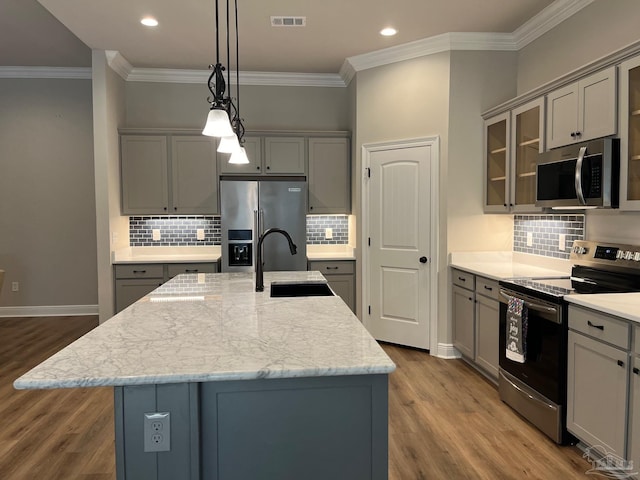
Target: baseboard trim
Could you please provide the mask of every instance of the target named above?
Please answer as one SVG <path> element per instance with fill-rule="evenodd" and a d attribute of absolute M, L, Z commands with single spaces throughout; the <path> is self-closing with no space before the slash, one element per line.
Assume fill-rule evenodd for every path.
<path fill-rule="evenodd" d="M 13 317 L 36 317 L 59 316 L 75 316 L 98 315 L 98 305 L 60 305 L 58 306 L 26 306 L 4 307 L 0 307 L 0 318 Z"/>
<path fill-rule="evenodd" d="M 456 359 L 461 358 L 461 355 L 453 345 L 454 344 L 450 344 L 438 343 L 438 349 L 435 355 L 436 357 L 446 359 Z"/>

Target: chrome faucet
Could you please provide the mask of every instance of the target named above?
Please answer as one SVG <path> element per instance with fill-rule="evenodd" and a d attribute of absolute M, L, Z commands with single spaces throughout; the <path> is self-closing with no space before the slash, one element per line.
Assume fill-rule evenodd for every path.
<path fill-rule="evenodd" d="M 256 292 L 260 292 L 264 291 L 263 271 L 262 252 L 262 245 L 265 238 L 272 233 L 279 233 L 286 237 L 289 244 L 291 255 L 295 255 L 297 252 L 297 246 L 293 242 L 289 234 L 284 230 L 277 228 L 271 228 L 266 230 L 260 235 L 257 246 L 256 259 Z"/>

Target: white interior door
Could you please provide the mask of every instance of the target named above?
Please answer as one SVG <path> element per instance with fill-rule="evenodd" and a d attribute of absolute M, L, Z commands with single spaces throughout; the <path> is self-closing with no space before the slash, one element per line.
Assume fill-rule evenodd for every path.
<path fill-rule="evenodd" d="M 365 322 L 372 335 L 379 340 L 426 349 L 430 349 L 430 318 L 432 289 L 430 283 L 433 266 L 431 256 L 431 230 L 432 212 L 431 185 L 433 145 L 421 145 L 407 148 L 391 148 L 372 151 L 369 156 L 370 174 L 368 189 L 368 274 L 368 311 L 364 312 Z"/>

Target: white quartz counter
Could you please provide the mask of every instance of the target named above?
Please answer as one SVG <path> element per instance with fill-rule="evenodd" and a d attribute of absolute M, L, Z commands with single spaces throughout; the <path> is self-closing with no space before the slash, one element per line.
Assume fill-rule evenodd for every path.
<path fill-rule="evenodd" d="M 220 246 L 212 246 L 208 247 L 130 247 L 119 250 L 112 253 L 112 264 L 141 263 L 185 263 L 208 262 L 217 262 L 221 257 L 221 250 Z"/>
<path fill-rule="evenodd" d="M 612 293 L 606 294 L 590 294 L 568 295 L 564 297 L 569 303 L 583 306 L 605 313 L 620 317 L 632 321 L 640 323 L 640 293 Z"/>
<path fill-rule="evenodd" d="M 569 276 L 570 272 L 570 265 L 569 261 L 553 259 L 530 255 L 515 255 L 511 252 L 471 252 L 457 253 L 450 253 L 449 266 L 495 280 L 524 277 L 541 278 L 550 277 L 554 278 L 558 277 Z"/>
<path fill-rule="evenodd" d="M 390 373 L 396 366 L 339 297 L 272 298 L 268 293 L 271 281 L 325 281 L 319 272 L 264 272 L 265 292 L 254 292 L 255 281 L 253 273 L 187 274 L 174 278 L 56 354 L 15 381 L 14 386 L 19 389 L 110 386 L 253 379 Z"/>

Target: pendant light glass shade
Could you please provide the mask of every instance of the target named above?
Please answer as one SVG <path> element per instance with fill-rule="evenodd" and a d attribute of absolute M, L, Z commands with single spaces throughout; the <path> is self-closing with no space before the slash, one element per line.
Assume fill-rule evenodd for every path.
<path fill-rule="evenodd" d="M 246 153 L 246 151 L 244 147 L 240 147 L 239 149 L 232 153 L 230 158 L 229 161 L 230 164 L 248 164 L 250 163 Z"/>
<path fill-rule="evenodd" d="M 207 121 L 202 133 L 204 135 L 218 137 L 229 137 L 235 134 L 232 128 L 228 114 L 224 109 L 212 108 L 209 112 L 207 119 Z"/>
<path fill-rule="evenodd" d="M 239 149 L 240 145 L 237 136 L 233 135 L 228 137 L 222 137 L 220 141 L 219 145 L 216 152 L 223 153 L 232 153 Z"/>

